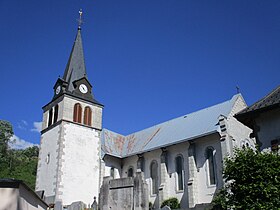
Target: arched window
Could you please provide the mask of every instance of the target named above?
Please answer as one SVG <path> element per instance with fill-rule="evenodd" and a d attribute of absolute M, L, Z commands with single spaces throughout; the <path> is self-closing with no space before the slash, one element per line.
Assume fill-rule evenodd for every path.
<path fill-rule="evenodd" d="M 144 172 L 145 166 L 145 157 L 144 159 L 143 155 L 138 155 L 137 166 L 137 170 L 139 170 L 139 169 L 143 172 Z"/>
<path fill-rule="evenodd" d="M 90 126 L 91 126 L 92 114 L 91 108 L 87 106 L 86 108 L 85 106 L 84 115 L 84 124 Z"/>
<path fill-rule="evenodd" d="M 131 166 L 128 170 L 128 177 L 133 177 L 133 168 Z"/>
<path fill-rule="evenodd" d="M 110 175 L 114 180 L 115 176 L 115 168 L 113 167 L 111 167 L 110 171 Z"/>
<path fill-rule="evenodd" d="M 184 182 L 184 172 L 183 163 L 183 159 L 181 155 L 179 155 L 175 158 L 176 166 L 177 182 L 177 189 L 179 190 L 183 190 Z"/>
<path fill-rule="evenodd" d="M 211 185 L 215 185 L 216 183 L 216 179 L 215 162 L 214 152 L 213 148 L 207 148 L 206 151 L 206 155 L 208 166 L 208 172 L 209 182 Z"/>
<path fill-rule="evenodd" d="M 49 111 L 48 125 L 48 126 L 52 125 L 53 114 L 53 110 L 52 107 Z"/>
<path fill-rule="evenodd" d="M 151 188 L 152 194 L 156 194 L 158 191 L 158 165 L 156 161 L 153 161 L 150 166 L 150 175 L 152 180 L 152 184 Z"/>
<path fill-rule="evenodd" d="M 247 140 L 249 139 L 244 139 L 246 140 L 243 140 L 240 142 L 241 146 L 243 149 L 247 147 L 250 147 L 251 149 L 251 145 L 249 141 Z"/>
<path fill-rule="evenodd" d="M 82 115 L 82 108 L 80 104 L 78 103 L 74 105 L 74 106 L 73 121 L 76 122 L 81 123 Z"/>
<path fill-rule="evenodd" d="M 58 118 L 58 107 L 59 109 L 58 105 L 56 105 L 54 111 L 54 123 L 56 123 Z"/>

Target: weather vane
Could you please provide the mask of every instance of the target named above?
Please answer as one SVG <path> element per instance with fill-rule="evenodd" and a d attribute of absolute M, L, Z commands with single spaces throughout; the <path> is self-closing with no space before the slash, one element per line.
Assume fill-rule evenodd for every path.
<path fill-rule="evenodd" d="M 83 13 L 81 8 L 79 11 L 79 19 L 77 19 L 78 23 L 78 29 L 81 29 L 81 25 L 83 24 L 82 15 Z"/>

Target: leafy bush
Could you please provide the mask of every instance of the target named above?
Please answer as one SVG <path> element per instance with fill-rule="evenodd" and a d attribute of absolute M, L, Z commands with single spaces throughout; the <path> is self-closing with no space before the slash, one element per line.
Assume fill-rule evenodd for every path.
<path fill-rule="evenodd" d="M 149 202 L 149 210 L 152 210 L 153 206 L 152 202 Z"/>
<path fill-rule="evenodd" d="M 161 209 L 162 208 L 167 205 L 168 206 L 172 209 L 178 209 L 180 208 L 180 204 L 177 198 L 173 197 L 168 199 L 163 201 L 161 205 Z"/>
<path fill-rule="evenodd" d="M 261 209 L 270 210 L 279 209 L 280 205 L 280 155 L 267 152 L 263 152 L 255 151 L 249 148 L 237 149 L 233 157 L 225 160 L 224 178 L 227 183 L 223 189 L 216 195 L 213 201 L 214 207 L 213 209 L 234 209 L 232 210 L 241 209 Z"/>

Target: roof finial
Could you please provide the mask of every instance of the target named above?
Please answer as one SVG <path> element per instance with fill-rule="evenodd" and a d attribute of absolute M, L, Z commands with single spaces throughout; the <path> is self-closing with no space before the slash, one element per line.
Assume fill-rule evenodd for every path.
<path fill-rule="evenodd" d="M 78 30 L 81 30 L 81 25 L 83 24 L 82 15 L 83 13 L 81 8 L 79 11 L 79 19 L 77 19 L 78 23 Z"/>

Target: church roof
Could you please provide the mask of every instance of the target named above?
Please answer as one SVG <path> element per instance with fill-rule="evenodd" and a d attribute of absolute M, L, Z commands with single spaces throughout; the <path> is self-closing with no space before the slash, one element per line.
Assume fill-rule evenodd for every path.
<path fill-rule="evenodd" d="M 146 152 L 168 146 L 186 141 L 192 140 L 203 136 L 218 132 L 219 131 L 218 120 L 219 116 L 222 115 L 227 117 L 229 116 L 238 97 L 242 97 L 241 94 L 236 94 L 229 100 L 219 104 L 182 116 L 157 125 L 151 127 L 125 136 L 111 131 L 107 129 L 103 129 L 101 134 L 102 146 L 102 157 L 106 154 L 118 157 L 125 157 Z"/>
<path fill-rule="evenodd" d="M 67 90 L 71 92 L 74 90 L 73 82 L 80 79 L 84 77 L 87 77 L 86 72 L 84 57 L 82 41 L 81 33 L 81 29 L 79 28 L 74 42 L 70 56 L 67 63 L 63 78 L 63 80 L 67 82 L 68 84 Z"/>

